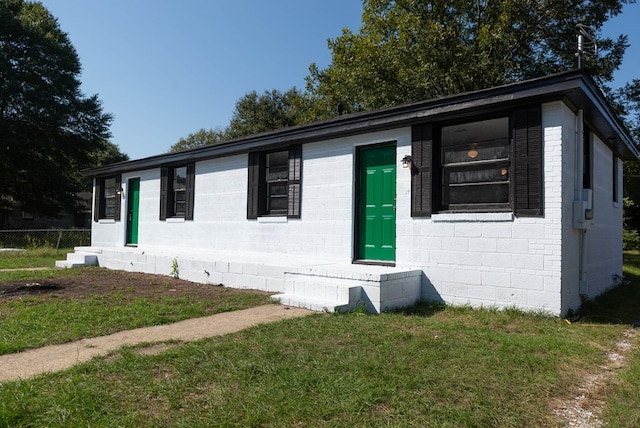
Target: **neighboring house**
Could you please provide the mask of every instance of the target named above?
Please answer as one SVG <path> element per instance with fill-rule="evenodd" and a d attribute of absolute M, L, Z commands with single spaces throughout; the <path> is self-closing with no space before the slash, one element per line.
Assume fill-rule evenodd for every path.
<path fill-rule="evenodd" d="M 75 210 L 71 211 L 67 210 L 62 210 L 57 217 L 49 217 L 32 213 L 28 211 L 23 210 L 21 205 L 8 197 L 8 209 L 0 210 L 0 229 L 16 230 L 35 229 L 66 228 L 91 228 L 91 216 L 92 196 L 92 192 L 77 192 L 76 197 L 77 205 Z"/>
<path fill-rule="evenodd" d="M 92 259 L 109 268 L 179 276 L 187 280 L 278 292 L 283 303 L 330 311 L 364 304 L 373 312 L 409 305 L 419 300 L 437 300 L 459 305 L 511 307 L 562 314 L 581 305 L 581 296 L 594 297 L 616 283 L 622 274 L 622 160 L 634 160 L 639 155 L 633 140 L 590 77 L 578 70 L 510 85 L 357 114 L 239 139 L 225 144 L 166 154 L 93 169 L 85 173 L 94 179 L 94 217 L 91 247 L 77 249 L 71 260 Z"/>

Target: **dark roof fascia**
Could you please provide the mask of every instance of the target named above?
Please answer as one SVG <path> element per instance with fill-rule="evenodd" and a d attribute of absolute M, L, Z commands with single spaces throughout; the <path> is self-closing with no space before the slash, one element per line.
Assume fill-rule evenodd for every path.
<path fill-rule="evenodd" d="M 256 150 L 267 150 L 295 143 L 305 143 L 411 125 L 417 123 L 438 120 L 451 120 L 468 115 L 470 111 L 486 113 L 503 110 L 519 105 L 567 99 L 577 108 L 595 108 L 599 114 L 589 115 L 592 121 L 623 158 L 637 157 L 638 153 L 628 132 L 608 106 L 603 96 L 591 78 L 578 69 L 568 72 L 488 89 L 406 104 L 384 109 L 347 115 L 309 124 L 241 138 L 217 145 L 208 145 L 193 149 L 114 164 L 83 171 L 84 176 L 93 177 L 154 168 L 166 165 L 181 164 L 250 152 Z"/>
<path fill-rule="evenodd" d="M 589 108 L 585 109 L 585 118 L 595 129 L 609 146 L 615 151 L 617 155 L 626 160 L 637 160 L 640 154 L 638 145 L 634 141 L 627 127 L 612 109 L 606 100 L 606 98 L 596 83 L 589 75 L 584 75 L 583 84 L 581 95 L 586 98 L 585 102 L 588 102 Z"/>

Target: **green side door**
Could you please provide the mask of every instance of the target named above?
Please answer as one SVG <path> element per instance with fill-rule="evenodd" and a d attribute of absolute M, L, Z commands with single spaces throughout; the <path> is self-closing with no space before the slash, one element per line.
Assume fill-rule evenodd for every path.
<path fill-rule="evenodd" d="M 139 177 L 128 180 L 127 214 L 127 245 L 138 245 L 138 231 L 139 209 L 139 203 L 140 181 Z"/>
<path fill-rule="evenodd" d="M 356 259 L 363 261 L 395 261 L 396 237 L 396 152 L 395 144 L 359 149 L 358 211 L 357 228 L 357 250 Z"/>

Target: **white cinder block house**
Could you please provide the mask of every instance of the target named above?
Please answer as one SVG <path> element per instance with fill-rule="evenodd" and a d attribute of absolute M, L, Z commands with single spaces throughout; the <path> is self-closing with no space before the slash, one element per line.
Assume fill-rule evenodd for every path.
<path fill-rule="evenodd" d="M 424 300 L 438 300 L 450 303 L 542 310 L 559 315 L 579 307 L 582 296 L 594 297 L 613 285 L 622 271 L 622 161 L 636 159 L 639 151 L 591 78 L 578 70 L 520 83 L 370 112 L 341 116 L 325 121 L 248 137 L 223 144 L 114 164 L 86 172 L 94 181 L 94 205 L 91 247 L 78 248 L 62 266 L 91 259 L 108 268 L 178 276 L 191 281 L 273 291 L 283 303 L 330 311 L 366 304 L 370 311 L 378 312 Z"/>

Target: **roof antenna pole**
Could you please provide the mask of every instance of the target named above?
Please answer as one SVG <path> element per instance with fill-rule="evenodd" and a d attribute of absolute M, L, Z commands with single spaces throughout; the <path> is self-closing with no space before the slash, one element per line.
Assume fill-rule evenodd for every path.
<path fill-rule="evenodd" d="M 576 24 L 577 44 L 577 65 L 578 69 L 583 69 L 583 57 L 585 53 L 593 55 L 597 55 L 597 43 L 595 37 L 595 33 L 592 28 L 583 24 Z"/>
<path fill-rule="evenodd" d="M 583 37 L 585 37 L 581 34 L 577 34 L 577 65 L 578 69 L 582 69 L 583 65 L 583 53 L 584 55 L 583 46 Z"/>

